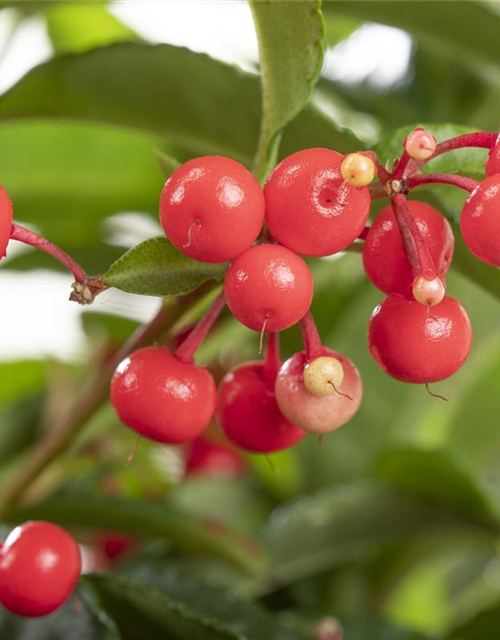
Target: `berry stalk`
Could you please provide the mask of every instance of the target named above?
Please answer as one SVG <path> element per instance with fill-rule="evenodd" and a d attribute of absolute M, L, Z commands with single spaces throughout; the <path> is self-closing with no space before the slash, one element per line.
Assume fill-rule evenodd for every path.
<path fill-rule="evenodd" d="M 176 357 L 183 362 L 187 364 L 194 364 L 194 355 L 206 337 L 220 314 L 226 303 L 225 299 L 224 292 L 221 292 L 214 301 L 206 313 L 197 324 L 178 348 L 175 353 Z"/>
<path fill-rule="evenodd" d="M 301 321 L 300 324 L 307 360 L 312 360 L 320 355 L 323 347 L 321 339 L 313 317 L 310 310 Z"/>
<path fill-rule="evenodd" d="M 281 364 L 280 354 L 279 333 L 275 332 L 269 332 L 267 335 L 267 341 L 263 369 L 264 376 L 269 380 L 274 381 Z"/>
<path fill-rule="evenodd" d="M 470 193 L 476 189 L 480 184 L 476 180 L 459 175 L 444 173 L 437 173 L 433 174 L 420 174 L 409 177 L 404 184 L 408 190 L 426 184 L 445 184 L 458 187 Z"/>

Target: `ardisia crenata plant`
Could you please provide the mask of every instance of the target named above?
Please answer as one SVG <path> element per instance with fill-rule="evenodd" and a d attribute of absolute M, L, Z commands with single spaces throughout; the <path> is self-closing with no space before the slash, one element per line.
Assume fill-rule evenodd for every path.
<path fill-rule="evenodd" d="M 401 381 L 427 385 L 449 378 L 465 363 L 472 344 L 472 331 L 466 312 L 457 300 L 446 295 L 446 274 L 453 260 L 454 240 L 450 224 L 433 206 L 408 198 L 413 189 L 424 184 L 451 184 L 470 193 L 462 212 L 461 225 L 464 241 L 477 258 L 500 267 L 500 227 L 497 213 L 500 202 L 499 143 L 497 133 L 483 132 L 467 134 L 437 144 L 433 135 L 419 127 L 402 142 L 403 152 L 392 168 L 384 166 L 373 151 L 343 155 L 330 149 L 306 149 L 284 159 L 268 176 L 263 192 L 247 169 L 232 159 L 215 156 L 198 157 L 175 170 L 167 181 L 160 198 L 160 221 L 172 244 L 184 255 L 208 263 L 228 263 L 223 290 L 203 317 L 173 353 L 161 346 L 137 349 L 118 365 L 111 384 L 111 401 L 121 421 L 142 436 L 161 443 L 185 443 L 201 435 L 216 414 L 228 440 L 248 451 L 268 453 L 294 445 L 308 432 L 325 435 L 350 421 L 363 401 L 360 373 L 347 357 L 322 344 L 309 309 L 313 296 L 313 279 L 303 256 L 323 257 L 361 248 L 365 273 L 388 297 L 375 309 L 369 322 L 368 342 L 371 355 L 384 372 Z M 268 338 L 265 361 L 241 365 L 222 380 L 218 400 L 214 379 L 206 369 L 195 364 L 194 356 L 226 303 L 238 322 Z M 78 264 L 50 242 L 12 222 L 12 204 L 2 190 L 2 239 L 5 252 L 9 238 L 39 247 L 67 266 L 75 278 L 71 299 L 87 305 L 108 285 L 97 277 L 88 277 Z M 481 147 L 491 150 L 483 183 L 454 174 L 420 172 L 425 163 L 447 152 L 466 147 Z M 299 322 L 302 328 L 305 349 L 280 366 L 278 352 L 279 332 Z M 383 198 L 391 201 L 367 227 L 371 201 Z"/>

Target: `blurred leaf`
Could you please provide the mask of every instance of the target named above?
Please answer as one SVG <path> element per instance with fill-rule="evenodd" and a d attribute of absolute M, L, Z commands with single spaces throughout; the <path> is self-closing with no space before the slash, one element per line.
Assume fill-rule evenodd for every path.
<path fill-rule="evenodd" d="M 124 343 L 141 324 L 137 321 L 105 313 L 85 310 L 81 315 L 81 319 L 84 331 L 92 339 L 99 335 L 106 339 L 114 345 L 118 346 Z"/>
<path fill-rule="evenodd" d="M 122 211 L 144 211 L 157 215 L 158 199 L 162 184 L 161 175 L 152 152 L 158 141 L 152 136 L 121 128 L 88 123 L 35 121 L 31 122 L 4 122 L 0 124 L 0 168 L 1 182 L 13 200 L 15 215 L 18 221 L 32 224 L 42 233 L 71 253 L 86 257 L 91 264 L 94 254 L 113 255 L 117 250 L 102 243 L 101 219 Z M 82 260 L 86 268 L 91 269 L 91 265 Z M 53 264 L 53 260 L 47 259 L 46 264 Z"/>
<path fill-rule="evenodd" d="M 173 172 L 180 166 L 180 162 L 174 158 L 168 155 L 157 149 L 155 149 L 155 155 L 163 175 L 165 179 L 168 179 Z"/>
<path fill-rule="evenodd" d="M 403 151 L 403 140 L 417 127 L 423 127 L 434 135 L 438 143 L 459 135 L 476 131 L 477 130 L 470 127 L 452 124 L 439 124 L 417 123 L 400 128 L 388 134 L 377 146 L 375 150 L 378 154 L 383 165 L 388 161 L 392 164 L 395 158 L 399 158 Z M 467 174 L 476 176 L 478 174 L 484 175 L 484 164 L 487 157 L 486 149 L 464 148 L 441 155 L 422 167 L 423 172 L 437 173 L 441 172 Z"/>
<path fill-rule="evenodd" d="M 31 396 L 27 394 L 22 400 L 15 403 L 0 412 L 0 463 L 6 463 L 11 462 L 15 455 L 32 443 L 38 433 L 40 422 L 40 417 L 43 405 L 43 395 L 37 395 Z"/>
<path fill-rule="evenodd" d="M 496 45 L 496 41 L 500 27 L 500 15 L 488 8 L 487 3 L 465 1 L 453 4 L 453 11 L 450 15 L 450 4 L 445 1 L 430 2 L 425 5 L 425 11 L 422 10 L 422 3 L 418 0 L 406 0 L 402 2 L 359 0 L 355 2 L 343 0 L 333 2 L 325 2 L 322 7 L 326 20 L 333 19 L 338 15 L 348 15 L 364 21 L 385 24 L 405 30 L 441 55 L 459 60 L 466 66 L 471 66 L 476 73 L 482 73 L 486 76 L 491 75 L 498 81 L 500 77 L 500 51 Z"/>
<path fill-rule="evenodd" d="M 484 526 L 482 517 L 475 523 L 455 509 L 438 508 L 376 484 L 361 483 L 327 489 L 278 509 L 262 532 L 262 540 L 271 557 L 277 580 L 281 584 L 289 584 L 299 579 L 322 572 L 337 565 L 356 560 L 377 548 L 380 544 L 438 532 L 470 531 L 471 536 L 475 530 L 479 534 L 493 533 L 491 525 Z"/>
<path fill-rule="evenodd" d="M 163 236 L 158 236 L 142 243 L 131 249 L 112 265 L 102 279 L 108 286 L 115 287 L 124 291 L 146 295 L 163 296 L 183 295 L 195 289 L 204 282 L 212 279 L 219 280 L 223 278 L 227 264 L 209 264 L 196 261 L 186 256 L 173 247 L 169 240 Z"/>
<path fill-rule="evenodd" d="M 285 3 L 278 0 L 252 0 L 250 4 L 254 20 L 259 46 L 262 93 L 263 97 L 260 136 L 254 166 L 257 178 L 262 181 L 276 163 L 280 132 L 302 110 L 309 100 L 316 80 L 320 72 L 323 58 L 324 25 L 320 8 L 321 0 L 301 0 L 291 3 Z"/>
<path fill-rule="evenodd" d="M 13 402 L 19 399 L 23 396 L 39 389 L 46 383 L 46 366 L 43 361 L 29 360 L 18 360 L 20 361 L 0 362 L 0 407 Z"/>
<path fill-rule="evenodd" d="M 397 626 L 381 619 L 367 616 L 363 617 L 341 618 L 342 626 L 346 640 L 433 640 L 416 631 Z"/>
<path fill-rule="evenodd" d="M 97 47 L 109 45 L 116 42 L 140 40 L 137 34 L 109 12 L 104 3 L 73 3 L 57 2 L 47 7 L 44 11 L 48 33 L 53 47 L 56 54 L 72 52 L 82 52 Z"/>
<path fill-rule="evenodd" d="M 302 640 L 304 636 L 290 626 L 278 621 L 277 616 L 271 614 L 260 605 L 246 601 L 235 596 L 233 591 L 201 581 L 186 572 L 168 566 L 168 560 L 162 564 L 152 563 L 137 565 L 125 570 L 126 574 L 137 583 L 152 587 L 181 602 L 193 611 L 204 618 L 216 620 L 247 640 Z"/>
<path fill-rule="evenodd" d="M 153 131 L 164 136 L 173 144 L 192 155 L 215 154 L 228 155 L 249 165 L 254 153 L 260 118 L 260 98 L 258 77 L 189 50 L 168 45 L 145 45 L 128 43 L 75 55 L 56 58 L 33 69 L 13 88 L 0 97 L 0 115 L 1 119 L 44 117 L 62 117 L 109 122 Z M 308 146 L 331 146 L 342 151 L 361 145 L 352 133 L 336 126 L 330 117 L 310 108 L 293 121 L 285 147 L 287 153 Z M 12 144 L 1 144 L 2 148 L 13 148 Z M 130 160 L 131 154 L 124 154 Z"/>
<path fill-rule="evenodd" d="M 121 637 L 113 621 L 102 607 L 99 600 L 94 593 L 94 589 L 87 579 L 83 579 L 72 597 L 59 609 L 48 616 L 34 619 L 22 618 L 9 613 L 4 609 L 0 608 L 0 637 L 8 640 L 121 640 Z"/>
<path fill-rule="evenodd" d="M 29 519 L 48 519 L 64 526 L 85 527 L 112 530 L 148 537 L 166 538 L 182 549 L 208 554 L 227 561 L 252 574 L 258 574 L 261 569 L 261 559 L 257 547 L 248 545 L 248 540 L 225 529 L 219 525 L 197 519 L 184 514 L 168 504 L 160 505 L 149 504 L 143 501 L 130 501 L 100 496 L 87 496 L 68 492 L 67 496 L 56 496 L 33 506 L 16 508 L 9 516 L 10 521 L 16 523 L 23 522 Z"/>
<path fill-rule="evenodd" d="M 452 458 L 444 452 L 420 449 L 398 449 L 386 451 L 378 465 L 378 476 L 396 489 L 415 497 L 458 513 L 465 517 L 494 529 L 500 529 L 500 513 L 483 486 Z"/>
<path fill-rule="evenodd" d="M 458 626 L 450 632 L 449 636 L 447 636 L 447 640 L 492 640 L 500 637 L 500 601 L 489 606 Z"/>

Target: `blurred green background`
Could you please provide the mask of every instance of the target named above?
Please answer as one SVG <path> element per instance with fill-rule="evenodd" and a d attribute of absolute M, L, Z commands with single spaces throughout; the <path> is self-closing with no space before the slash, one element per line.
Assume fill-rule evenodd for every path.
<path fill-rule="evenodd" d="M 456 262 L 448 277 L 448 292 L 462 301 L 474 326 L 474 346 L 468 362 L 456 376 L 434 387 L 449 403 L 428 396 L 423 387 L 402 384 L 384 375 L 369 357 L 365 337 L 370 313 L 383 296 L 364 276 L 359 254 L 310 261 L 316 290 L 312 309 L 325 344 L 351 357 L 363 375 L 364 401 L 354 421 L 319 443 L 311 436 L 290 451 L 273 456 L 274 472 L 266 459 L 247 455 L 231 476 L 185 470 L 189 452 L 143 442 L 130 467 L 124 466 L 135 436 L 121 426 L 106 403 L 26 491 L 20 503 L 5 511 L 4 527 L 31 517 L 53 520 L 71 528 L 83 546 L 88 575 L 82 579 L 77 598 L 47 619 L 25 622 L 0 612 L 0 637 L 11 640 L 131 640 L 140 639 L 336 640 L 319 634 L 317 622 L 331 616 L 342 622 L 345 640 L 497 640 L 500 636 L 500 419 L 500 277 L 497 270 L 474 261 L 457 236 Z M 102 273 L 130 246 L 156 232 L 158 196 L 172 161 L 210 153 L 228 155 L 250 166 L 257 146 L 261 105 L 257 61 L 250 52 L 244 69 L 177 45 L 174 10 L 169 11 L 165 41 L 134 28 L 133 12 L 122 20 L 120 4 L 134 5 L 139 19 L 156 10 L 153 2 L 1 2 L 0 68 L 25 26 L 36 24 L 47 46 L 46 59 L 0 95 L 0 181 L 12 198 L 17 219 L 44 234 L 78 259 L 89 273 Z M 280 157 L 302 148 L 321 145 L 345 152 L 374 147 L 384 163 L 398 157 L 406 132 L 425 124 L 440 140 L 474 129 L 498 130 L 500 87 L 500 13 L 498 2 L 374 2 L 323 2 L 327 50 L 323 70 L 309 106 L 284 129 Z M 53 309 L 53 323 L 60 317 L 78 324 L 77 345 L 58 356 L 40 342 L 31 352 L 21 347 L 30 337 L 12 333 L 17 313 L 28 319 L 34 330 L 55 282 L 48 271 L 59 267 L 42 253 L 13 251 L 1 265 L 2 315 L 6 328 L 0 338 L 0 479 L 5 489 L 44 442 L 56 437 L 62 414 L 81 399 L 85 385 L 159 303 L 130 294 L 110 295 L 106 303 L 64 316 L 66 303 Z M 258 338 L 225 314 L 200 352 L 200 361 L 210 365 L 217 378 L 237 362 L 257 358 Z M 234 5 L 245 5 L 242 22 L 252 29 L 252 15 L 244 2 L 177 2 L 179 33 L 192 11 L 193 30 L 204 28 L 204 42 L 217 40 L 216 24 L 227 11 L 226 30 L 232 30 Z M 269 55 L 292 69 L 302 54 L 280 34 L 276 15 L 262 34 Z M 439 160 L 440 170 L 457 171 L 480 179 L 485 151 L 461 151 Z M 437 205 L 456 225 L 464 195 L 444 186 L 414 194 Z M 117 561 L 106 556 L 101 531 L 133 535 L 133 546 Z M 302 348 L 297 328 L 283 335 L 284 358 Z M 211 295 L 212 282 L 202 291 L 208 295 L 182 323 L 189 327 Z M 33 292 L 15 284 L 33 275 Z M 292 26 L 296 2 L 286 2 Z M 214 424 L 209 437 L 218 442 L 222 436 Z"/>

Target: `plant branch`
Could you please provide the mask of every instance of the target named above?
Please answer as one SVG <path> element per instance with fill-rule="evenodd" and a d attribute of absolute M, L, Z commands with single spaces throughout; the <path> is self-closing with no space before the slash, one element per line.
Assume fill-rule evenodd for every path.
<path fill-rule="evenodd" d="M 323 347 L 322 342 L 313 317 L 310 310 L 303 319 L 300 324 L 307 360 L 312 360 L 320 355 Z"/>
<path fill-rule="evenodd" d="M 410 189 L 427 184 L 445 184 L 455 186 L 465 190 L 470 193 L 476 189 L 479 184 L 476 180 L 459 175 L 444 173 L 437 173 L 433 174 L 421 174 L 410 176 L 405 182 L 406 189 Z"/>

